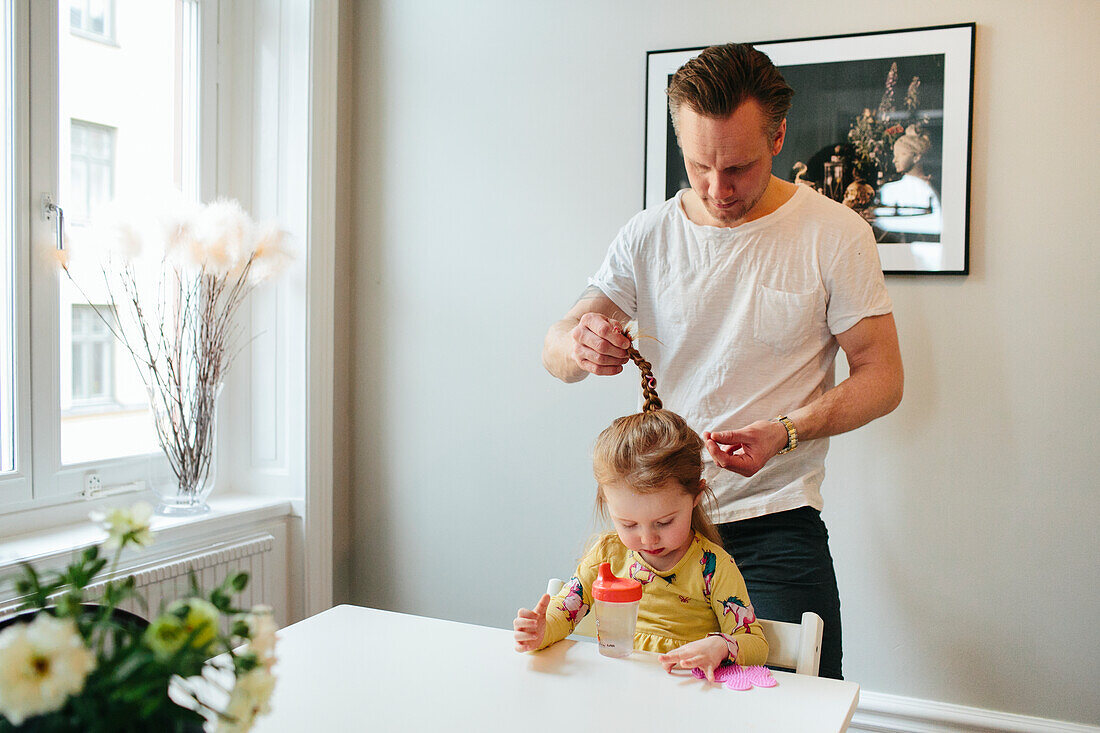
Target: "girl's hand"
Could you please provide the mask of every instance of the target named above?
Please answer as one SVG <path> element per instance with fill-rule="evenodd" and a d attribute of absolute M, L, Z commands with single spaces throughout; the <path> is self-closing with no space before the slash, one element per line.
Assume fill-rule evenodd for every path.
<path fill-rule="evenodd" d="M 730 650 L 725 640 L 719 636 L 711 636 L 684 645 L 666 654 L 660 655 L 658 659 L 667 672 L 671 672 L 673 668 L 690 669 L 697 668 L 702 669 L 709 681 L 714 682 L 714 671 L 729 657 Z"/>
<path fill-rule="evenodd" d="M 519 652 L 531 651 L 538 648 L 541 644 L 546 630 L 546 613 L 550 600 L 550 594 L 544 594 L 541 598 L 533 611 L 523 608 L 519 609 L 514 624 L 514 637 L 516 642 L 515 649 Z"/>

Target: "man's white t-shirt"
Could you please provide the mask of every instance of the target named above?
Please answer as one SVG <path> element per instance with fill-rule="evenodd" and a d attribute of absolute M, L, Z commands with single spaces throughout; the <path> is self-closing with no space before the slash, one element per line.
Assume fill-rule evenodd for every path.
<path fill-rule="evenodd" d="M 702 226 L 691 222 L 682 209 L 682 191 L 661 205 L 640 212 L 622 228 L 590 284 L 599 288 L 624 312 L 639 322 L 638 350 L 651 362 L 664 407 L 681 415 L 698 432 L 741 428 L 755 421 L 789 413 L 830 389 L 835 381 L 836 334 L 843 333 L 865 317 L 892 312 L 871 227 L 856 212 L 802 185 L 791 199 L 769 215 L 733 228 Z M 822 509 L 821 487 L 828 439 L 801 442 L 793 452 L 774 457 L 751 479 L 720 468 L 704 453 L 704 476 L 717 497 L 719 524 L 806 506 Z"/>

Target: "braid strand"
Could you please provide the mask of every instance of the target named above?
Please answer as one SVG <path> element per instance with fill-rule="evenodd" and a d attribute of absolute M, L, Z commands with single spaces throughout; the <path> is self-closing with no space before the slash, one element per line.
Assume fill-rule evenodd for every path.
<path fill-rule="evenodd" d="M 641 373 L 641 382 L 644 399 L 643 412 L 662 409 L 662 403 L 656 391 L 656 381 L 652 373 L 651 364 L 641 356 L 640 352 L 636 348 L 632 347 L 627 350 L 628 357 L 638 366 Z"/>

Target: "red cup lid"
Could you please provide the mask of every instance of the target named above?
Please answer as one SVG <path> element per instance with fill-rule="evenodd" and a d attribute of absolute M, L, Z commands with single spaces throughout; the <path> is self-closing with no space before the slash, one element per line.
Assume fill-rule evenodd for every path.
<path fill-rule="evenodd" d="M 594 599 L 607 602 L 626 603 L 639 601 L 642 596 L 642 587 L 639 582 L 628 578 L 620 578 L 614 575 L 611 569 L 610 563 L 605 562 L 600 565 L 598 576 L 593 582 L 592 595 Z"/>

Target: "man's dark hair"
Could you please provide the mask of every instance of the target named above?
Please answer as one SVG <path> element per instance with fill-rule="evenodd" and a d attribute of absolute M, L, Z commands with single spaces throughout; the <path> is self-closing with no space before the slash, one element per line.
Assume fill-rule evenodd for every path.
<path fill-rule="evenodd" d="M 748 98 L 756 99 L 763 107 L 768 135 L 774 135 L 789 109 L 794 92 L 767 55 L 746 44 L 726 44 L 706 48 L 702 53 L 686 62 L 671 78 L 667 91 L 670 112 L 678 136 L 679 110 L 684 104 L 700 115 L 723 118 L 729 116 Z"/>

